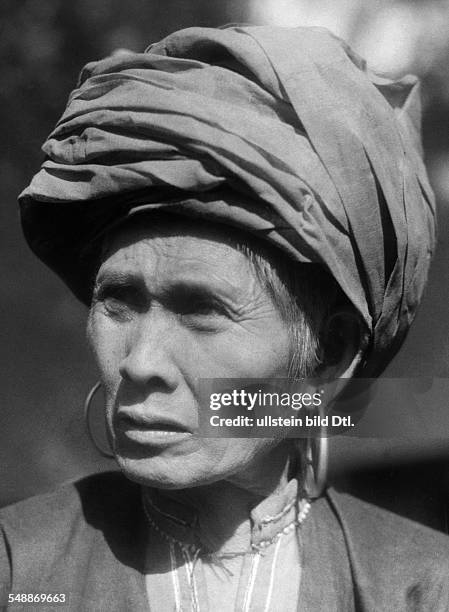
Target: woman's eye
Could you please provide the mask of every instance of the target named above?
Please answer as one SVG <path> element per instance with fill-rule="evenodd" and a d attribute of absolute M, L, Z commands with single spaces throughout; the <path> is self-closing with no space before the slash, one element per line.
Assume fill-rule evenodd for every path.
<path fill-rule="evenodd" d="M 191 307 L 187 312 L 187 313 L 203 315 L 213 315 L 220 314 L 219 309 L 216 304 L 205 302 L 193 303 Z"/>
<path fill-rule="evenodd" d="M 98 303 L 101 304 L 109 315 L 120 318 L 129 318 L 135 312 L 141 309 L 141 301 L 133 288 L 125 287 L 100 287 L 94 294 L 94 303 Z"/>
<path fill-rule="evenodd" d="M 212 301 L 192 301 L 177 309 L 180 316 L 187 326 L 201 330 L 214 331 L 226 320 L 227 316 L 225 309 L 218 304 Z"/>
<path fill-rule="evenodd" d="M 181 315 L 187 316 L 190 315 L 214 315 L 220 313 L 220 309 L 219 305 L 211 300 L 196 299 L 184 299 L 180 301 L 175 306 L 176 311 Z"/>

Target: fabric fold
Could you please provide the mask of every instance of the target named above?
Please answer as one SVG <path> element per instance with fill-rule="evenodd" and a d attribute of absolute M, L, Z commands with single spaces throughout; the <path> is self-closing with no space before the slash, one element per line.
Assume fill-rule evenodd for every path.
<path fill-rule="evenodd" d="M 177 32 L 150 46 L 145 53 L 130 53 L 86 65 L 65 111 L 43 148 L 47 160 L 19 199 L 24 233 L 33 251 L 55 270 L 82 301 L 89 303 L 91 286 L 86 280 L 88 263 L 80 258 L 86 244 L 113 220 L 137 205 L 156 205 L 176 213 L 190 214 L 247 229 L 280 247 L 297 262 L 325 265 L 362 316 L 372 336 L 371 355 L 363 372 L 367 377 L 381 370 L 399 347 L 413 319 L 424 288 L 435 243 L 435 205 L 421 156 L 419 137 L 419 94 L 417 81 L 413 76 L 394 83 L 369 73 L 363 61 L 346 44 L 322 28 L 242 27 L 222 29 L 191 28 Z"/>

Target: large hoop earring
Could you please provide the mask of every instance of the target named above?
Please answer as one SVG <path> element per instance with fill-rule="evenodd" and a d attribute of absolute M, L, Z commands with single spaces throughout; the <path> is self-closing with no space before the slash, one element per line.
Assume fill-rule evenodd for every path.
<path fill-rule="evenodd" d="M 104 450 L 99 444 L 95 438 L 92 429 L 90 419 L 90 414 L 92 402 L 93 399 L 98 390 L 101 388 L 101 382 L 97 382 L 92 388 L 87 395 L 84 404 L 84 417 L 86 429 L 88 435 L 93 445 L 96 449 L 100 455 L 106 458 L 113 458 L 114 456 L 110 449 Z"/>
<path fill-rule="evenodd" d="M 318 415 L 320 418 L 319 435 L 308 435 L 306 440 L 305 447 L 301 442 L 299 443 L 301 459 L 301 466 L 300 466 L 303 490 L 307 499 L 316 499 L 320 497 L 326 487 L 328 471 L 328 454 L 329 450 L 328 443 L 328 439 L 326 435 L 326 427 L 321 424 L 324 415 L 324 406 L 318 407 Z"/>

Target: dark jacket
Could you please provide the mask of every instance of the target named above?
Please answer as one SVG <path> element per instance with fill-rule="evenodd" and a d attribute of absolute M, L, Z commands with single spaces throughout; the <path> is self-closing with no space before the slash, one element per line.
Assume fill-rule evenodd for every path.
<path fill-rule="evenodd" d="M 24 609 L 120 612 L 149 610 L 143 575 L 147 528 L 142 510 L 139 486 L 129 481 L 119 473 L 108 473 L 90 477 L 73 484 L 66 485 L 51 493 L 26 500 L 0 511 L 0 607 L 7 609 L 8 593 L 65 593 L 69 606 L 35 605 Z M 346 495 L 330 490 L 324 498 L 316 501 L 300 530 L 300 542 L 303 559 L 300 605 L 301 612 L 352 612 L 449 611 L 449 538 L 441 534 Z M 17 610 L 18 603 L 10 607 Z"/>

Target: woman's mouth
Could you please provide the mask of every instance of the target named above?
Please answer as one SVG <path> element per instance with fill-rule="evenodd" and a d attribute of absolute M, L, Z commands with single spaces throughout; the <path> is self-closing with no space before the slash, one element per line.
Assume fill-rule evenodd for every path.
<path fill-rule="evenodd" d="M 178 421 L 157 415 L 149 415 L 120 410 L 117 415 L 115 426 L 115 431 L 117 436 L 139 444 L 150 445 L 166 445 L 180 442 L 192 436 L 192 431 L 186 426 Z"/>

